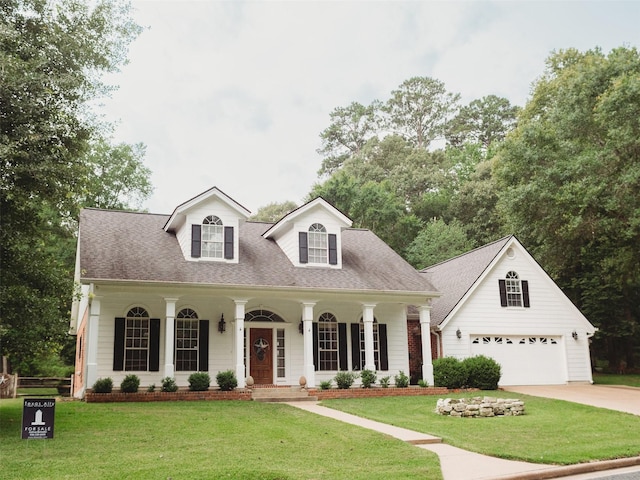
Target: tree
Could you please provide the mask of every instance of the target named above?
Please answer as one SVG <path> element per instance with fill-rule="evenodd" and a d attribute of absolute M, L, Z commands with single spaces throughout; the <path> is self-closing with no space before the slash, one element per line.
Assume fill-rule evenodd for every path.
<path fill-rule="evenodd" d="M 379 125 L 379 116 L 380 102 L 374 101 L 370 106 L 364 106 L 357 102 L 353 102 L 347 107 L 337 107 L 330 115 L 330 125 L 320 135 L 322 147 L 318 149 L 318 153 L 324 156 L 321 168 L 318 173 L 320 175 L 331 174 L 341 167 L 346 160 L 352 156 L 358 155 L 368 140 L 377 133 Z"/>
<path fill-rule="evenodd" d="M 440 219 L 433 219 L 425 225 L 425 226 L 416 237 L 406 251 L 406 260 L 416 268 L 421 269 L 433 265 L 471 250 L 474 246 L 473 242 L 468 239 L 465 233 L 463 225 L 459 222 L 455 220 L 448 224 Z"/>
<path fill-rule="evenodd" d="M 591 321 L 600 328 L 595 345 L 599 353 L 606 354 L 612 367 L 623 357 L 631 367 L 634 363 L 633 346 L 640 344 L 640 311 L 638 299 L 640 290 L 640 195 L 640 56 L 635 48 L 616 48 L 606 55 L 599 49 L 582 52 L 572 49 L 553 53 L 547 61 L 546 73 L 536 83 L 532 97 L 519 118 L 517 128 L 506 140 L 498 156 L 495 173 L 501 186 L 499 207 L 504 210 L 509 225 L 534 252 L 541 262 L 566 290 Z"/>
<path fill-rule="evenodd" d="M 99 125 L 93 120 L 87 107 L 88 101 L 108 92 L 109 88 L 100 81 L 101 73 L 114 71 L 126 61 L 127 46 L 141 30 L 129 17 L 130 4 L 115 0 L 99 0 L 91 4 L 78 0 L 7 0 L 0 4 L 0 196 L 0 258 L 3 274 L 0 289 L 0 310 L 2 314 L 0 336 L 1 354 L 9 356 L 15 366 L 26 365 L 30 360 L 59 347 L 68 327 L 70 295 L 72 290 L 73 248 L 72 218 L 92 185 L 92 164 L 86 161 L 91 143 L 102 137 Z"/>
<path fill-rule="evenodd" d="M 279 203 L 275 202 L 259 208 L 257 213 L 249 218 L 251 220 L 256 221 L 269 222 L 271 223 L 276 222 L 290 212 L 296 209 L 298 206 L 294 201 L 286 201 L 285 202 Z"/>
<path fill-rule="evenodd" d="M 384 106 L 384 110 L 388 115 L 388 126 L 393 132 L 402 136 L 418 148 L 428 148 L 433 140 L 444 134 L 446 124 L 450 117 L 456 110 L 460 95 L 447 92 L 443 82 L 427 77 L 413 77 L 403 82 L 397 90 L 392 91 L 391 97 Z"/>
<path fill-rule="evenodd" d="M 508 99 L 490 95 L 471 101 L 468 105 L 461 108 L 458 113 L 447 125 L 446 138 L 451 146 L 459 147 L 466 143 L 479 144 L 486 150 L 492 143 L 502 141 L 508 132 L 514 128 L 519 108 L 511 105 Z"/>

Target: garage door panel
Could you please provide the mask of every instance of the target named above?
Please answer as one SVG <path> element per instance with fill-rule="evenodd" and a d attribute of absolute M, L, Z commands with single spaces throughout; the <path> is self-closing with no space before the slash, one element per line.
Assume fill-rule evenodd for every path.
<path fill-rule="evenodd" d="M 493 358 L 501 365 L 502 376 L 499 385 L 532 385 L 561 384 L 565 383 L 565 370 L 561 345 L 559 337 L 545 336 L 517 336 L 475 335 L 471 338 L 471 355 L 482 355 Z"/>

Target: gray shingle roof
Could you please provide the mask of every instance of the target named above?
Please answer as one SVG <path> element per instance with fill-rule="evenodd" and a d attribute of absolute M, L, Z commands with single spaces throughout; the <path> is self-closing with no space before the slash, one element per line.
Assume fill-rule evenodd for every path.
<path fill-rule="evenodd" d="M 422 273 L 443 295 L 433 301 L 431 312 L 431 325 L 439 325 L 444 320 L 483 273 L 499 252 L 512 237 L 511 235 L 448 260 L 421 270 Z"/>
<path fill-rule="evenodd" d="M 343 269 L 295 267 L 273 240 L 261 237 L 273 224 L 254 222 L 241 222 L 237 237 L 239 241 L 239 263 L 197 262 L 185 260 L 175 235 L 162 229 L 170 216 L 94 209 L 84 209 L 80 215 L 80 267 L 83 280 L 112 280 L 160 282 L 212 285 L 226 285 L 356 290 L 378 292 L 435 292 L 434 288 L 427 278 L 417 271 L 370 231 L 358 229 L 345 229 L 342 234 Z"/>

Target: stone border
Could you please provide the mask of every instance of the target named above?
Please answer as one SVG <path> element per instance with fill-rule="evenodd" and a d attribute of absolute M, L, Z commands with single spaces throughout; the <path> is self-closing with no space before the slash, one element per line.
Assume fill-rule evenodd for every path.
<path fill-rule="evenodd" d="M 454 399 L 448 398 L 442 399 L 438 399 L 436 406 L 435 412 L 441 415 L 456 417 L 483 417 L 506 416 L 517 416 L 525 414 L 524 402 L 518 399 L 506 399 L 484 396 L 486 397 L 475 397 L 468 399 Z"/>

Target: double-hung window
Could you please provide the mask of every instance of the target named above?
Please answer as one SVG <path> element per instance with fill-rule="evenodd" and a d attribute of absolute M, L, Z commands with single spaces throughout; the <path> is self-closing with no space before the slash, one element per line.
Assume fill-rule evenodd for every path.
<path fill-rule="evenodd" d="M 144 371 L 148 370 L 149 349 L 150 321 L 149 315 L 145 309 L 141 307 L 133 307 L 127 314 L 125 321 L 124 369 L 126 371 Z"/>
<path fill-rule="evenodd" d="M 209 215 L 203 220 L 202 231 L 201 256 L 207 258 L 223 258 L 224 246 L 224 229 L 223 224 L 219 217 L 213 215 Z"/>
<path fill-rule="evenodd" d="M 324 313 L 319 317 L 318 326 L 318 369 L 324 371 L 331 371 L 338 370 L 338 356 L 339 350 L 338 323 L 336 317 L 330 313 Z"/>
<path fill-rule="evenodd" d="M 315 223 L 310 226 L 308 233 L 308 247 L 309 263 L 327 263 L 327 254 L 328 250 L 327 233 L 326 228 L 321 224 Z"/>
<path fill-rule="evenodd" d="M 188 307 L 179 311 L 176 318 L 175 347 L 175 371 L 198 371 L 199 340 L 199 327 L 200 323 L 196 312 Z"/>
<path fill-rule="evenodd" d="M 521 280 L 517 272 L 513 271 L 508 271 L 504 279 L 499 279 L 499 288 L 501 307 L 523 307 L 530 308 L 529 285 L 527 280 Z"/>

